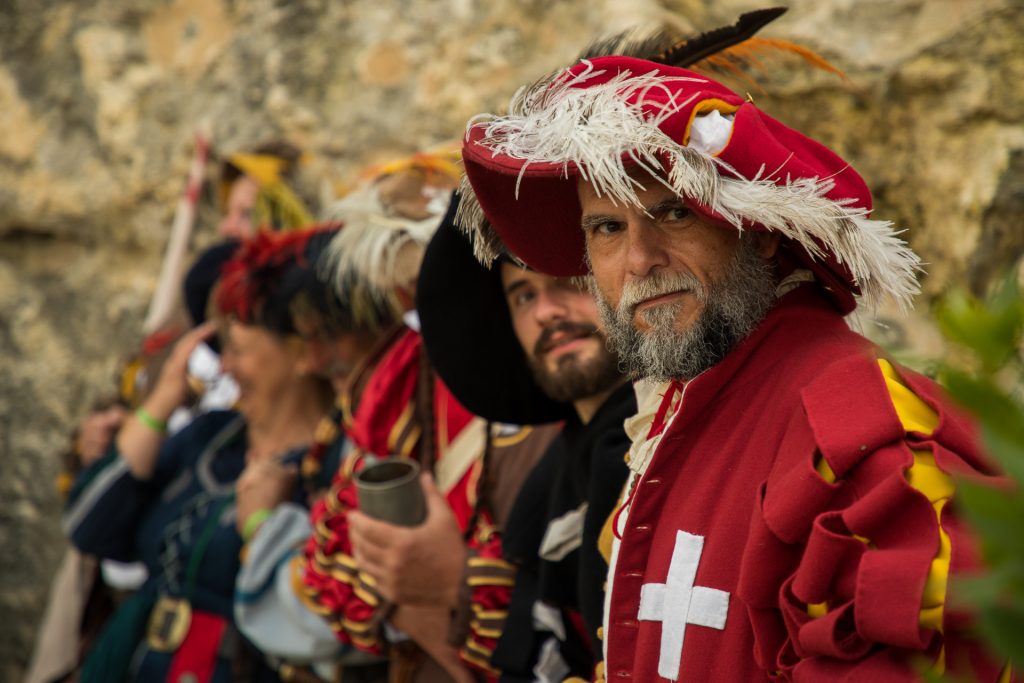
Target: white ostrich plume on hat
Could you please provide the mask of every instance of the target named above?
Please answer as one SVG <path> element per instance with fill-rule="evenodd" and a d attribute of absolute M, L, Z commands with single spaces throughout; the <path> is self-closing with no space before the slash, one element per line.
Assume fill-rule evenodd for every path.
<path fill-rule="evenodd" d="M 385 206 L 377 187 L 371 183 L 349 194 L 328 208 L 324 218 L 343 222 L 343 227 L 331 241 L 321 264 L 340 295 L 352 298 L 370 297 L 376 301 L 394 304 L 393 297 L 396 288 L 409 285 L 417 276 L 424 249 L 438 227 L 447 209 L 451 193 L 449 189 L 424 186 L 423 192 L 430 196 L 426 206 L 427 217 L 419 220 L 399 215 Z M 357 308 L 366 302 L 353 301 Z"/>
<path fill-rule="evenodd" d="M 643 209 L 635 190 L 642 185 L 628 174 L 631 166 L 641 167 L 679 195 L 707 206 L 741 231 L 746 220 L 799 243 L 816 260 L 829 253 L 849 269 L 861 292 L 861 301 L 872 308 L 889 296 L 905 310 L 919 290 L 916 277 L 921 262 L 887 221 L 871 220 L 864 209 L 849 205 L 855 200 L 832 200 L 825 195 L 835 186 L 831 178 L 790 178 L 778 183 L 773 179 L 778 172 L 762 168 L 755 178 L 745 178 L 709 151 L 681 144 L 667 137 L 658 126 L 667 118 L 690 103 L 666 87 L 672 81 L 707 82 L 702 78 L 659 76 L 658 68 L 637 76 L 625 70 L 602 84 L 578 87 L 602 73 L 589 62 L 581 74 L 556 74 L 517 92 L 506 116 L 480 115 L 471 120 L 466 132 L 478 127 L 484 133 L 476 143 L 493 153 L 524 161 L 516 185 L 516 195 L 529 164 L 539 163 L 561 165 L 565 179 L 570 177 L 570 166 L 601 195 Z M 456 223 L 473 238 L 477 257 L 485 263 L 497 257 L 500 244 L 465 180 Z M 663 92 L 662 103 L 645 101 L 649 91 Z M 729 117 L 722 117 L 723 125 L 732 125 Z"/>

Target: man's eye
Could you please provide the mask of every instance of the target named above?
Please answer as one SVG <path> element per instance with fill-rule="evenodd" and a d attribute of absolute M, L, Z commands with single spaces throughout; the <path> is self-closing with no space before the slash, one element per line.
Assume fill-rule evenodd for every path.
<path fill-rule="evenodd" d="M 612 221 L 606 221 L 595 225 L 594 225 L 592 230 L 596 234 L 607 235 L 613 234 L 621 230 L 621 226 L 618 222 Z"/>
<path fill-rule="evenodd" d="M 691 216 L 691 211 L 687 208 L 683 206 L 680 206 L 669 209 L 667 216 L 669 220 L 678 221 L 685 220 Z"/>
<path fill-rule="evenodd" d="M 513 297 L 513 302 L 515 306 L 521 306 L 526 304 L 533 300 L 534 296 L 534 292 L 520 292 Z"/>

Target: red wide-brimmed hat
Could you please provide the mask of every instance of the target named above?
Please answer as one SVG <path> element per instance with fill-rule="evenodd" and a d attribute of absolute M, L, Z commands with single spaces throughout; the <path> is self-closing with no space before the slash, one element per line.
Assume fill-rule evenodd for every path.
<path fill-rule="evenodd" d="M 860 297 L 873 305 L 888 295 L 904 306 L 918 290 L 919 259 L 898 236 L 891 223 L 869 218 L 873 199 L 864 181 L 847 162 L 819 143 L 773 119 L 729 89 L 702 74 L 639 59 L 613 56 L 589 59 L 517 93 L 506 116 L 480 115 L 469 123 L 463 147 L 466 175 L 459 224 L 474 237 L 479 259 L 493 259 L 502 247 L 538 271 L 560 276 L 587 274 L 577 182 L 588 181 L 602 196 L 640 207 L 630 169 L 640 166 L 660 178 L 704 218 L 723 227 L 780 233 L 788 250 L 809 267 L 843 313 L 853 311 Z"/>

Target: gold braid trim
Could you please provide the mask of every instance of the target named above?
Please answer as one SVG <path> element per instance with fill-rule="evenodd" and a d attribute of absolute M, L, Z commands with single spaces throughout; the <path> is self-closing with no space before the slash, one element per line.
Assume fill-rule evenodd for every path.
<path fill-rule="evenodd" d="M 316 601 L 319 594 L 316 590 L 305 584 L 303 571 L 304 557 L 298 554 L 293 556 L 289 563 L 289 568 L 292 587 L 294 592 L 304 606 L 314 613 L 321 615 L 328 614 L 330 610 Z"/>
<path fill-rule="evenodd" d="M 372 627 L 372 624 L 368 622 L 357 622 L 345 617 L 341 619 L 341 624 L 345 631 L 363 636 L 371 631 Z"/>
<path fill-rule="evenodd" d="M 381 597 L 375 593 L 370 593 L 363 585 L 355 585 L 353 588 L 354 594 L 359 598 L 374 608 L 376 608 L 380 605 Z"/>
<path fill-rule="evenodd" d="M 503 632 L 503 624 L 497 628 L 490 628 L 484 627 L 478 620 L 472 620 L 470 626 L 473 631 L 480 636 L 487 638 L 499 638 Z"/>
<path fill-rule="evenodd" d="M 493 568 L 515 572 L 515 566 L 503 560 L 496 558 L 484 558 L 477 556 L 468 558 L 467 562 L 470 567 Z"/>
<path fill-rule="evenodd" d="M 500 675 L 500 671 L 493 667 L 489 662 L 492 652 L 472 641 L 467 641 L 467 645 L 460 650 L 460 654 L 463 659 L 472 664 L 485 671 L 492 676 L 496 676 Z"/>
<path fill-rule="evenodd" d="M 473 604 L 472 607 L 473 612 L 476 618 L 481 620 L 496 619 L 504 620 L 509 612 L 500 610 L 485 610 L 479 607 L 479 605 Z"/>
<path fill-rule="evenodd" d="M 338 566 L 354 571 L 352 572 L 358 571 L 358 567 L 354 559 L 350 556 L 341 552 L 333 553 L 329 558 L 332 566 Z"/>
<path fill-rule="evenodd" d="M 356 645 L 364 649 L 374 649 L 380 645 L 379 639 L 373 636 L 357 636 L 353 634 L 349 634 L 350 640 Z"/>
<path fill-rule="evenodd" d="M 516 584 L 514 577 L 480 576 L 478 577 L 469 577 L 466 582 L 468 586 L 473 587 L 489 586 L 512 587 Z"/>
<path fill-rule="evenodd" d="M 488 585 L 510 587 L 515 585 L 515 567 L 503 560 L 491 558 L 470 557 L 467 562 L 466 584 L 471 587 L 487 586 Z"/>

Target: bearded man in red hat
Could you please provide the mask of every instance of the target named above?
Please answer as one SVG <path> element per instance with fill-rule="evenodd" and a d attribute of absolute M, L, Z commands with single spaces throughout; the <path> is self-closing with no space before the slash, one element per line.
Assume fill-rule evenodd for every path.
<path fill-rule="evenodd" d="M 589 275 L 610 339 L 636 380 L 639 410 L 625 425 L 633 443 L 627 458 L 632 475 L 609 527 L 611 561 L 603 632 L 607 681 L 915 681 L 922 671 L 968 673 L 977 681 L 1010 680 L 1012 674 L 963 635 L 969 622 L 948 603 L 949 579 L 978 570 L 980 564 L 952 503 L 956 474 L 996 480 L 980 451 L 974 426 L 953 408 L 930 380 L 885 360 L 879 350 L 849 328 L 843 316 L 889 297 L 906 306 L 916 291 L 920 262 L 887 222 L 870 218 L 871 192 L 853 168 L 830 150 L 770 117 L 725 87 L 693 71 L 624 56 L 586 60 L 519 93 L 505 116 L 480 116 L 469 124 L 463 154 L 468 182 L 460 219 L 484 262 L 506 248 L 532 268 L 558 276 Z"/>

